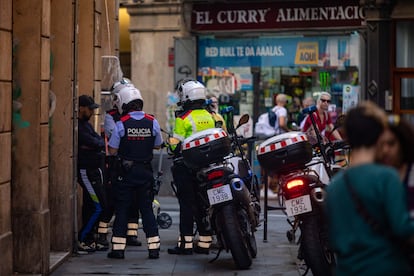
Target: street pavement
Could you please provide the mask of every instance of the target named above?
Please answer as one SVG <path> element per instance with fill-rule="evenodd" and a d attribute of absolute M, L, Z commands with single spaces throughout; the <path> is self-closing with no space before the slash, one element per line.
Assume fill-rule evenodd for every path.
<path fill-rule="evenodd" d="M 217 260 L 210 262 L 216 255 L 217 250 L 213 248 L 208 256 L 196 254 L 185 256 L 167 254 L 167 249 L 175 246 L 178 235 L 179 212 L 177 198 L 169 196 L 158 197 L 161 207 L 161 212 L 166 212 L 172 217 L 173 223 L 169 229 L 160 229 L 161 245 L 160 258 L 155 260 L 148 259 L 146 245 L 142 229 L 139 230 L 139 238 L 144 244 L 140 247 L 127 247 L 125 254 L 125 259 L 107 259 L 107 252 L 96 252 L 85 255 L 74 255 L 70 257 L 53 272 L 50 276 L 91 275 L 116 275 L 120 276 L 127 275 L 195 275 L 199 274 L 208 275 L 272 275 L 295 276 L 303 274 L 302 267 L 297 259 L 297 245 L 289 242 L 286 237 L 286 231 L 290 229 L 284 214 L 278 210 L 268 212 L 268 220 L 267 241 L 264 241 L 264 225 L 263 221 L 256 234 L 258 253 L 249 270 L 238 270 L 235 266 L 230 252 L 222 252 Z M 276 206 L 276 201 L 269 199 L 269 205 Z M 263 211 L 260 218 L 263 220 Z"/>

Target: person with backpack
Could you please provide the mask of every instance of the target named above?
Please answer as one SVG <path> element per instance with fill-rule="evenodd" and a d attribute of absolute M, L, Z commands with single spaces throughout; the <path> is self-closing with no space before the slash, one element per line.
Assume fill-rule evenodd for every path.
<path fill-rule="evenodd" d="M 276 105 L 270 110 L 266 113 L 260 115 L 258 121 L 255 126 L 255 135 L 260 139 L 266 139 L 271 137 L 277 135 L 290 131 L 287 125 L 288 121 L 288 113 L 286 107 L 287 102 L 287 98 L 286 94 L 278 94 L 276 97 Z M 276 175 L 269 175 L 267 178 L 269 184 L 268 191 L 268 199 L 276 199 L 278 187 Z M 262 186 L 260 193 L 261 198 L 264 198 L 264 183 Z M 263 169 L 261 169 L 261 175 L 265 175 Z M 266 179 L 262 179 L 262 181 L 266 180 Z"/>
<path fill-rule="evenodd" d="M 288 113 L 286 107 L 287 102 L 287 98 L 286 94 L 278 94 L 276 98 L 276 105 L 272 109 L 267 112 L 260 115 L 257 122 L 255 126 L 255 135 L 260 139 L 266 139 L 275 135 L 278 135 L 290 131 L 287 125 L 288 121 Z"/>

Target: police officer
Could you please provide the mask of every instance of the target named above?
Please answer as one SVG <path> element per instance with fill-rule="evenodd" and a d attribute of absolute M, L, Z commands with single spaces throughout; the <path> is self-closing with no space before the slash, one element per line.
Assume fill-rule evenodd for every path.
<path fill-rule="evenodd" d="M 104 160 L 104 140 L 93 128 L 89 121 L 94 112 L 99 106 L 94 101 L 92 97 L 85 95 L 80 95 L 78 101 L 79 105 L 78 126 L 78 181 L 83 190 L 82 219 L 82 226 L 78 234 L 78 251 L 91 253 L 102 248 L 96 247 L 95 238 L 95 228 L 104 206 L 103 168 Z"/>
<path fill-rule="evenodd" d="M 194 221 L 196 222 L 199 235 L 199 240 L 194 250 L 197 253 L 208 254 L 212 240 L 211 231 L 206 223 L 203 219 L 206 215 L 204 211 L 198 208 L 196 196 L 194 189 L 196 184 L 195 173 L 185 166 L 183 162 L 175 162 L 172 168 L 172 172 L 177 191 L 177 197 L 179 202 L 180 212 L 180 221 L 179 226 L 180 234 L 177 246 L 168 249 L 168 254 L 176 254 L 189 255 L 193 253 L 193 232 Z M 174 138 L 182 142 L 186 138 L 200 131 L 215 127 L 215 122 L 211 114 L 206 108 L 206 102 L 205 89 L 204 85 L 197 81 L 192 79 L 186 79 L 177 83 L 176 89 L 180 99 L 180 105 L 183 111 L 176 116 L 174 131 Z"/>
<path fill-rule="evenodd" d="M 108 155 L 106 158 L 105 178 L 106 198 L 106 208 L 103 210 L 101 218 L 98 225 L 98 238 L 96 242 L 100 248 L 107 250 L 109 246 L 107 239 L 107 235 L 109 230 L 109 224 L 114 214 L 114 207 L 112 185 L 117 176 L 115 166 L 116 156 L 112 156 Z M 138 230 L 139 210 L 136 198 L 129 211 L 127 238 L 127 245 L 134 246 L 141 246 L 142 244 L 138 239 Z M 106 112 L 104 122 L 104 136 L 109 140 L 114 129 L 116 122 L 120 120 L 121 116 L 115 104 L 114 107 Z M 129 80 L 124 78 L 113 84 L 111 90 L 111 94 L 114 101 L 115 101 L 120 90 L 128 86 L 135 87 Z"/>
<path fill-rule="evenodd" d="M 154 259 L 159 258 L 160 239 L 156 220 L 152 209 L 154 178 L 151 163 L 153 156 L 153 148 L 159 149 L 162 143 L 161 131 L 158 121 L 153 117 L 142 111 L 143 105 L 143 99 L 138 89 L 134 87 L 125 87 L 118 92 L 115 104 L 122 115 L 121 119 L 117 122 L 108 144 L 110 155 L 118 155 L 119 161 L 117 181 L 114 183 L 115 203 L 115 219 L 113 227 L 112 246 L 112 251 L 108 253 L 108 258 L 112 258 L 123 259 L 126 243 L 128 212 L 134 198 L 135 192 L 138 196 L 138 203 L 142 218 L 144 231 L 147 239 L 149 258 Z"/>

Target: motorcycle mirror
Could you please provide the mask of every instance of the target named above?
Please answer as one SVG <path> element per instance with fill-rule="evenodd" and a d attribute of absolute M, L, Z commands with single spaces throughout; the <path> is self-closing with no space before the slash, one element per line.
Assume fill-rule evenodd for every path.
<path fill-rule="evenodd" d="M 238 124 L 236 128 L 238 128 L 243 125 L 247 123 L 248 122 L 250 117 L 249 116 L 248 114 L 243 114 L 239 120 Z"/>

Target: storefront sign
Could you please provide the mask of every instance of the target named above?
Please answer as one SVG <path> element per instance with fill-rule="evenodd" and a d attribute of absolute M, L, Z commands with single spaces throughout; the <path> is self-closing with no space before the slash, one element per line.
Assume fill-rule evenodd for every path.
<path fill-rule="evenodd" d="M 359 27 L 363 25 L 364 16 L 362 7 L 359 7 L 359 0 L 343 0 L 341 1 L 318 1 L 298 2 L 294 1 L 274 2 L 261 3 L 252 1 L 251 3 L 241 4 L 214 3 L 214 5 L 208 4 L 194 4 L 193 8 L 191 22 L 193 31 L 243 30 L 288 29 L 304 29 L 315 28 L 338 27 Z"/>
<path fill-rule="evenodd" d="M 298 42 L 297 47 L 295 60 L 295 64 L 300 65 L 317 65 L 319 60 L 318 55 L 318 43 L 316 42 Z"/>
<path fill-rule="evenodd" d="M 199 67 L 221 67 L 226 68 L 234 66 L 295 66 L 299 65 L 316 66 L 338 66 L 339 62 L 342 66 L 353 66 L 358 59 L 354 57 L 359 55 L 358 47 L 355 45 L 358 41 L 354 40 L 347 36 L 339 37 L 298 37 L 294 38 L 274 37 L 266 37 L 246 39 L 216 39 L 208 37 L 200 37 L 198 41 L 198 63 Z M 341 57 L 341 62 L 338 61 Z"/>

